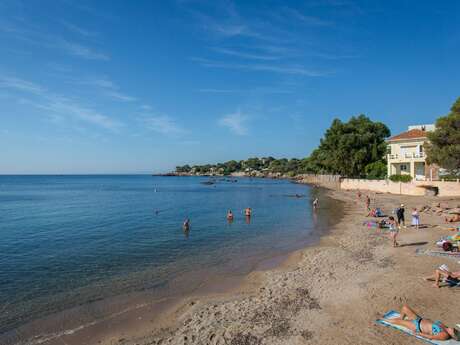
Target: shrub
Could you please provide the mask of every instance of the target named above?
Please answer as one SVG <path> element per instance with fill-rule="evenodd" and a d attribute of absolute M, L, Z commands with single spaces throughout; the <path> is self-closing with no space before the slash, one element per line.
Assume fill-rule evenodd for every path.
<path fill-rule="evenodd" d="M 366 178 L 369 179 L 383 179 L 386 177 L 387 171 L 387 165 L 382 161 L 377 161 L 367 165 L 365 168 Z"/>
<path fill-rule="evenodd" d="M 401 182 L 406 183 L 411 181 L 412 179 L 413 178 L 409 175 L 401 175 L 395 174 L 390 176 L 389 179 L 394 182 Z"/>

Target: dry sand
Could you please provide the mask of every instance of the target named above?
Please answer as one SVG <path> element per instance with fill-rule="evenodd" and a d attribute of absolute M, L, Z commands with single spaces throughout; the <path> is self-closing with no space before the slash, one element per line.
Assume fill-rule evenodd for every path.
<path fill-rule="evenodd" d="M 411 344 L 420 342 L 414 338 L 375 324 L 376 319 L 390 309 L 399 309 L 403 303 L 407 303 L 425 317 L 442 320 L 449 326 L 460 322 L 460 291 L 448 288 L 434 288 L 431 283 L 421 280 L 441 264 L 446 263 L 451 269 L 460 270 L 460 265 L 452 259 L 414 255 L 417 248 L 434 248 L 434 241 L 442 236 L 452 234 L 441 216 L 421 214 L 421 222 L 429 227 L 417 231 L 411 228 L 403 229 L 399 236 L 400 247 L 393 248 L 387 235 L 376 229 L 369 229 L 361 224 L 365 219 L 364 201 L 357 201 L 356 193 L 328 191 L 328 195 L 345 202 L 344 217 L 318 245 L 295 252 L 277 269 L 251 273 L 239 287 L 230 292 L 186 299 L 163 314 L 160 319 L 148 320 L 148 314 L 139 319 L 139 324 L 114 331 L 113 335 L 103 340 L 98 339 L 94 344 L 146 345 L 151 344 L 227 344 L 231 345 L 276 344 Z M 417 197 L 371 194 L 373 205 L 381 207 L 387 214 L 403 201 L 406 205 L 406 219 L 410 218 L 411 209 L 443 200 L 439 198 Z M 457 206 L 460 200 L 445 199 L 452 206 Z M 91 339 L 79 342 L 91 345 Z M 66 344 L 66 338 L 62 337 L 62 344 Z"/>

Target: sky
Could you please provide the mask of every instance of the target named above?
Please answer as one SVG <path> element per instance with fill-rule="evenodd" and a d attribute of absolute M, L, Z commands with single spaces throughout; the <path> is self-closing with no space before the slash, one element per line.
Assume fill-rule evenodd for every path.
<path fill-rule="evenodd" d="M 386 123 L 393 134 L 403 131 L 411 124 L 433 123 L 437 117 L 445 115 L 460 93 L 460 1 L 370 1 L 344 0 L 264 1 L 174 0 L 168 1 L 0 0 L 0 174 L 39 174 L 138 173 L 165 172 L 183 164 L 201 164 L 266 156 L 306 158 L 316 145 L 335 117 L 347 121 L 353 115 L 365 114 L 373 120 Z"/>

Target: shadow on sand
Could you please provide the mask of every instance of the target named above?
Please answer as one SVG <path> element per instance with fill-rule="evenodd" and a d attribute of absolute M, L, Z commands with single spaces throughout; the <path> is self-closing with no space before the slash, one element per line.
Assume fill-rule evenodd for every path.
<path fill-rule="evenodd" d="M 426 241 L 422 241 L 424 242 L 418 242 L 408 243 L 400 244 L 399 247 L 416 246 L 425 245 L 429 243 Z"/>

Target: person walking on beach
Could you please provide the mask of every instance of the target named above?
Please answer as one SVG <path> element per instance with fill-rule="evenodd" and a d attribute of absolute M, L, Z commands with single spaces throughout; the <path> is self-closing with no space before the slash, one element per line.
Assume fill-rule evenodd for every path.
<path fill-rule="evenodd" d="M 367 194 L 366 196 L 366 207 L 367 211 L 370 211 L 370 201 L 371 201 L 369 196 Z"/>
<path fill-rule="evenodd" d="M 319 202 L 318 198 L 315 198 L 313 202 L 313 209 L 316 210 L 319 206 Z"/>
<path fill-rule="evenodd" d="M 397 221 L 399 225 L 400 228 L 401 226 L 402 225 L 405 229 L 405 214 L 404 216 L 405 210 L 405 205 L 403 204 L 402 203 L 398 209 L 397 209 L 396 213 L 397 217 Z"/>
<path fill-rule="evenodd" d="M 391 238 L 393 243 L 393 247 L 397 247 L 399 245 L 397 241 L 397 236 L 399 232 L 399 230 L 396 222 L 393 216 L 390 216 L 389 219 L 388 223 L 389 227 L 390 237 Z"/>
<path fill-rule="evenodd" d="M 414 208 L 412 214 L 412 226 L 414 226 L 417 231 L 419 229 L 420 221 L 420 215 L 417 209 L 418 208 Z"/>

